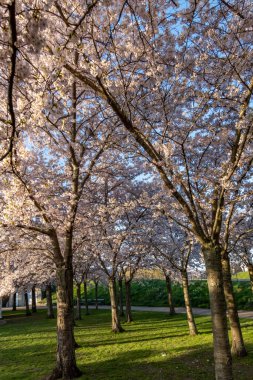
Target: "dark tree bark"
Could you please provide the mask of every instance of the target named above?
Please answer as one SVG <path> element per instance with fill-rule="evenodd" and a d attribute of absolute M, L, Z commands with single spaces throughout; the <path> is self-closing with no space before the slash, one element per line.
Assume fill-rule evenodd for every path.
<path fill-rule="evenodd" d="M 28 294 L 26 291 L 24 294 L 25 303 L 26 311 L 26 316 L 30 316 L 32 315 L 30 311 L 28 298 Z"/>
<path fill-rule="evenodd" d="M 15 311 L 16 311 L 17 304 L 16 306 L 17 296 L 15 292 L 13 295 L 13 301 L 12 310 Z"/>
<path fill-rule="evenodd" d="M 131 322 L 133 321 L 132 313 L 131 308 L 131 280 L 126 280 L 125 283 L 126 301 L 126 322 L 130 323 Z"/>
<path fill-rule="evenodd" d="M 250 279 L 252 293 L 253 291 L 253 264 L 249 263 L 248 266 L 249 275 Z"/>
<path fill-rule="evenodd" d="M 54 319 L 54 314 L 52 298 L 52 289 L 50 284 L 46 286 L 46 292 L 47 308 L 47 318 L 52 319 Z"/>
<path fill-rule="evenodd" d="M 182 285 L 183 289 L 184 299 L 186 310 L 187 318 L 189 329 L 190 336 L 191 335 L 197 335 L 198 333 L 194 318 L 192 311 L 191 303 L 190 301 L 189 290 L 188 275 L 186 270 L 182 270 L 181 272 L 182 280 Z"/>
<path fill-rule="evenodd" d="M 224 286 L 224 290 L 226 302 L 228 316 L 230 325 L 232 341 L 231 348 L 231 353 L 239 357 L 243 357 L 247 355 L 247 352 L 244 343 L 240 323 L 237 309 L 234 296 L 233 287 L 231 276 L 230 263 L 229 257 L 227 252 L 223 252 L 222 257 L 222 265 Z"/>
<path fill-rule="evenodd" d="M 226 314 L 226 306 L 223 281 L 221 257 L 221 250 L 219 246 L 215 246 L 210 243 L 202 247 L 204 256 L 207 274 L 207 278 L 209 293 L 211 310 L 214 350 L 215 374 L 216 380 L 233 380 L 232 369 L 232 359 L 230 349 L 228 334 L 228 330 Z"/>
<path fill-rule="evenodd" d="M 85 309 L 85 314 L 87 315 L 91 314 L 89 312 L 88 300 L 87 291 L 87 281 L 85 278 L 83 283 L 84 287 L 84 293 Z"/>
<path fill-rule="evenodd" d="M 95 281 L 95 309 L 98 310 L 98 281 Z"/>
<path fill-rule="evenodd" d="M 67 266 L 60 266 L 56 268 L 57 288 L 57 338 L 58 342 L 57 349 L 57 362 L 56 367 L 53 372 L 48 378 L 48 380 L 63 379 L 67 380 L 76 378 L 81 376 L 81 372 L 76 365 L 74 333 L 73 328 L 73 271 L 71 265 Z"/>
<path fill-rule="evenodd" d="M 80 320 L 82 319 L 81 316 L 81 284 L 79 283 L 76 284 L 77 290 L 77 297 L 76 314 L 76 320 Z"/>
<path fill-rule="evenodd" d="M 167 290 L 168 298 L 168 303 L 170 311 L 169 315 L 175 315 L 175 311 L 173 299 L 172 290 L 171 280 L 169 275 L 167 273 L 165 276 Z"/>
<path fill-rule="evenodd" d="M 36 293 L 35 286 L 33 286 L 32 289 L 32 312 L 35 313 L 37 312 L 36 297 Z"/>
<path fill-rule="evenodd" d="M 123 301 L 123 282 L 122 278 L 119 278 L 118 282 L 119 288 L 119 313 L 120 317 L 123 317 L 124 316 Z"/>
<path fill-rule="evenodd" d="M 111 305 L 112 326 L 112 331 L 116 333 L 123 332 L 124 330 L 121 325 L 120 322 L 118 310 L 117 300 L 116 289 L 115 278 L 110 278 L 109 281 L 109 289 Z"/>

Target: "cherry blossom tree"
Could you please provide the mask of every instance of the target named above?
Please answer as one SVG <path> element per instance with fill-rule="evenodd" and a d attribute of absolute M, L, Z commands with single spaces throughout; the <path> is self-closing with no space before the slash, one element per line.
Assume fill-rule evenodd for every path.
<path fill-rule="evenodd" d="M 25 102 L 17 102 L 16 115 L 19 124 L 32 120 L 26 127 L 37 125 L 41 115 L 41 102 L 48 99 L 49 88 L 48 83 L 53 83 L 56 102 L 63 92 L 68 93 L 69 83 L 85 93 L 93 106 L 102 108 L 107 119 L 114 127 L 113 132 L 122 131 L 123 126 L 128 133 L 128 145 L 137 148 L 136 152 L 147 159 L 147 166 L 157 171 L 171 200 L 166 210 L 167 216 L 173 218 L 194 236 L 201 246 L 206 267 L 212 315 L 216 380 L 232 380 L 231 357 L 227 330 L 226 311 L 221 258 L 235 210 L 233 204 L 240 204 L 250 191 L 250 176 L 252 172 L 252 94 L 253 90 L 252 69 L 252 4 L 251 0 L 230 2 L 224 0 L 179 2 L 162 0 L 154 1 L 90 1 L 87 6 L 86 1 L 32 3 L 28 0 L 20 3 L 21 11 L 16 12 L 16 21 L 19 38 L 16 45 L 12 37 L 12 57 L 17 46 L 24 76 L 20 93 Z M 43 222 L 50 230 L 43 229 L 43 233 L 50 236 L 55 245 L 58 266 L 65 261 L 51 224 L 37 199 L 30 191 L 30 200 L 42 215 Z M 14 1 L 4 1 L 2 9 L 8 16 L 15 5 Z M 46 111 L 42 118 L 48 117 L 48 123 L 61 124 L 63 119 L 58 120 L 52 119 L 52 111 Z M 66 109 L 70 103 L 75 103 L 74 91 L 62 109 Z M 65 241 L 71 243 L 71 221 Z M 74 216 L 77 203 L 75 199 L 70 215 Z M 38 101 L 32 102 L 31 87 Z M 26 177 L 33 175 L 37 178 L 34 171 L 26 173 Z M 15 129 L 12 121 L 10 130 L 13 136 Z M 25 177 L 20 175 L 20 168 L 16 168 L 20 179 Z M 15 74 L 15 63 L 10 71 Z M 73 370 L 71 376 L 77 375 L 78 371 Z M 35 104 L 37 110 L 31 111 Z M 51 133 L 51 139 L 56 137 Z M 60 145 L 65 146 L 64 140 Z"/>
<path fill-rule="evenodd" d="M 118 272 L 119 282 L 121 278 L 124 280 L 125 288 L 126 307 L 125 311 L 126 317 L 126 322 L 132 322 L 133 320 L 131 309 L 131 285 L 134 278 L 138 270 L 141 266 L 141 262 L 145 256 L 147 247 L 143 234 L 143 228 L 139 230 L 135 231 L 135 235 L 129 237 L 127 244 L 124 247 L 123 252 L 121 252 L 122 257 L 122 261 L 119 266 Z M 122 298 L 121 296 L 121 309 L 122 307 Z"/>
<path fill-rule="evenodd" d="M 140 234 L 142 222 L 145 218 L 148 209 L 145 205 L 142 194 L 144 190 L 141 182 L 138 178 L 138 172 L 132 162 L 128 164 L 128 168 L 125 168 L 126 163 L 123 157 L 119 155 L 118 158 L 110 157 L 105 161 L 107 165 L 102 176 L 101 174 L 99 180 L 95 182 L 97 192 L 91 191 L 91 194 L 89 203 L 92 203 L 94 213 L 92 216 L 93 224 L 90 225 L 89 238 L 93 254 L 97 259 L 108 280 L 112 312 L 112 331 L 117 332 L 123 331 L 119 317 L 116 290 L 116 280 L 119 268 L 124 268 L 124 264 L 127 260 L 127 255 L 130 255 L 132 249 L 138 246 L 137 240 L 141 238 Z M 113 162 L 108 166 L 108 160 Z"/>
<path fill-rule="evenodd" d="M 251 214 L 251 210 L 245 209 L 245 217 L 240 220 L 236 222 L 233 238 L 230 244 L 229 248 L 233 255 L 232 260 L 238 264 L 238 261 L 244 265 L 248 269 L 251 285 L 252 293 L 253 291 L 253 219 Z M 249 201 L 250 208 L 252 207 L 252 203 Z"/>
<path fill-rule="evenodd" d="M 158 254 L 160 253 L 155 249 L 155 251 L 153 252 L 154 258 L 153 262 L 154 260 L 153 266 L 159 268 L 163 274 L 165 279 L 167 291 L 168 299 L 168 304 L 170 312 L 169 311 L 170 315 L 174 315 L 176 314 L 174 305 L 172 287 L 172 279 L 178 279 L 178 273 L 172 267 L 170 263 L 164 256 Z"/>
<path fill-rule="evenodd" d="M 248 1 L 242 4 L 238 1 L 235 6 L 229 6 L 226 1 L 187 3 L 186 8 L 177 10 L 168 8 L 164 1 L 153 3 L 113 3 L 105 10 L 102 6 L 95 7 L 88 23 L 76 33 L 75 37 L 81 41 L 83 54 L 82 70 L 77 69 L 71 61 L 66 59 L 65 68 L 100 97 L 102 102 L 107 102 L 113 112 L 141 147 L 147 158 L 156 168 L 174 202 L 169 206 L 178 211 L 178 222 L 182 213 L 188 220 L 187 227 L 200 243 L 203 251 L 207 273 L 213 324 L 216 379 L 232 379 L 231 359 L 226 320 L 226 306 L 224 293 L 221 260 L 221 246 L 223 238 L 224 225 L 228 222 L 229 214 L 227 207 L 231 200 L 235 200 L 250 174 L 252 159 L 251 150 L 252 123 L 251 100 L 253 86 L 251 61 L 252 55 L 250 22 L 252 15 L 252 4 Z"/>
<path fill-rule="evenodd" d="M 13 189 L 3 197 L 5 211 L 2 217 L 2 223 L 7 228 L 13 224 L 19 229 L 36 232 L 41 235 L 50 247 L 50 254 L 56 268 L 57 296 L 58 314 L 57 312 L 58 340 L 57 364 L 51 378 L 57 378 L 61 376 L 77 376 L 81 373 L 76 366 L 72 320 L 73 306 L 73 275 L 72 260 L 73 256 L 72 245 L 77 209 L 84 187 L 89 180 L 93 169 L 108 144 L 110 134 L 106 121 L 102 123 L 105 116 L 102 109 L 91 107 L 92 101 L 89 96 L 78 87 L 75 81 L 71 80 L 68 87 L 64 80 L 60 85 L 62 79 L 58 77 L 52 81 L 46 83 L 47 87 L 46 94 L 35 99 L 31 95 L 30 118 L 23 133 L 23 143 L 17 147 L 15 159 L 13 159 L 13 176 L 9 175 L 5 180 Z M 65 94 L 58 90 L 66 84 Z"/>
<path fill-rule="evenodd" d="M 194 247 L 194 242 L 188 234 L 183 230 L 179 228 L 175 224 L 167 225 L 166 220 L 160 220 L 159 226 L 154 237 L 152 237 L 152 243 L 156 251 L 155 253 L 155 257 L 160 256 L 164 258 L 167 262 L 167 268 L 170 269 L 171 267 L 176 271 L 180 272 L 184 297 L 186 312 L 190 335 L 197 335 L 198 333 L 197 327 L 194 318 L 191 305 L 189 293 L 188 267 Z"/>
<path fill-rule="evenodd" d="M 74 279 L 77 289 L 77 306 L 76 319 L 79 320 L 81 319 L 81 285 L 82 283 L 84 287 L 85 315 L 89 315 L 88 302 L 87 291 L 87 287 L 88 281 L 92 266 L 94 263 L 94 258 L 91 254 L 91 252 L 86 253 L 79 250 L 81 246 L 77 245 L 77 250 L 79 251 L 75 253 L 74 258 L 74 265 L 73 263 L 74 271 Z M 74 253 L 75 251 L 75 246 L 74 248 Z"/>

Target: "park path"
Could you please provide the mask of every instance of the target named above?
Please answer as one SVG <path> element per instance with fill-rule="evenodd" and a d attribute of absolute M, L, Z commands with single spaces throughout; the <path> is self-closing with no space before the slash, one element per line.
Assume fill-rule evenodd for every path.
<path fill-rule="evenodd" d="M 167 307 L 158 307 L 138 306 L 132 306 L 132 310 L 135 311 L 147 311 L 162 312 L 169 313 L 169 308 Z M 210 309 L 198 308 L 192 308 L 194 316 L 195 315 L 201 315 L 205 316 L 211 315 L 211 311 Z M 239 317 L 242 318 L 246 318 L 253 319 L 253 311 L 249 311 L 241 310 L 243 311 L 239 311 Z M 175 309 L 176 313 L 186 313 L 186 311 L 184 307 L 176 307 Z M 110 309 L 110 306 L 99 306 L 99 309 Z M 90 306 L 90 308 L 94 308 L 94 306 Z"/>
<path fill-rule="evenodd" d="M 139 306 L 132 306 L 132 310 L 135 311 L 143 311 L 162 312 L 169 313 L 169 308 L 167 307 L 159 307 Z M 205 316 L 211 315 L 211 313 L 210 309 L 198 308 L 193 308 L 193 314 L 196 315 L 200 315 Z M 239 311 L 239 317 L 242 318 L 246 318 L 253 319 L 253 311 L 248 311 L 243 310 Z M 176 313 L 186 313 L 186 311 L 184 307 L 176 307 L 175 309 Z M 99 305 L 99 309 L 110 309 L 110 305 Z M 1 310 L 7 310 L 11 311 L 13 309 L 11 308 L 4 308 Z M 17 307 L 18 310 L 25 310 L 25 308 L 23 307 Z M 46 306 L 38 306 L 38 308 L 46 309 Z M 89 308 L 93 309 L 96 307 L 94 306 L 89 306 Z"/>

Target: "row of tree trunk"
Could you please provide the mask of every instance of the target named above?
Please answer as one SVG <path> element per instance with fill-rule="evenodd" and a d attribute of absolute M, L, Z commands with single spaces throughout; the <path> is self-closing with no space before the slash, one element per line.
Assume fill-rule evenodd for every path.
<path fill-rule="evenodd" d="M 231 353 L 239 357 L 243 357 L 247 355 L 247 352 L 244 343 L 240 323 L 233 290 L 229 257 L 227 252 L 223 252 L 222 259 L 223 288 L 220 290 L 224 292 L 226 304 L 225 307 L 226 307 L 229 324 L 231 332 Z M 182 285 L 185 305 L 188 324 L 189 330 L 190 335 L 197 335 L 198 333 L 197 327 L 195 321 L 192 310 L 189 293 L 189 288 L 188 275 L 186 269 L 181 272 L 182 281 Z M 174 314 L 175 312 L 172 293 L 171 280 L 168 274 L 165 276 L 168 294 L 168 302 L 170 309 L 170 314 Z M 214 318 L 216 317 L 214 312 Z"/>
<path fill-rule="evenodd" d="M 226 305 L 218 305 L 217 300 L 212 300 L 212 292 L 210 288 L 211 285 L 217 286 L 216 278 L 213 277 L 208 281 L 209 285 L 210 302 L 217 306 L 212 308 L 212 318 L 215 319 L 215 327 L 228 323 L 217 318 L 219 314 L 218 310 L 221 306 L 226 308 L 231 332 L 231 353 L 241 357 L 247 355 L 247 353 L 243 340 L 239 319 L 234 297 L 229 260 L 228 254 L 223 252 L 222 259 L 222 286 L 219 290 L 225 294 Z M 123 294 L 122 290 L 123 284 L 122 279 L 119 280 L 119 294 L 117 294 L 116 283 L 115 278 L 109 278 L 109 290 L 111 303 L 112 327 L 112 332 L 120 332 L 124 331 L 121 325 L 120 317 L 124 316 L 123 299 Z M 61 343 L 72 340 L 74 348 L 76 345 L 73 332 L 74 316 L 72 311 L 69 316 L 61 315 L 61 309 L 64 315 L 65 311 L 60 307 L 59 298 L 65 298 L 64 294 L 60 292 L 58 287 L 58 309 L 60 312 L 58 319 L 64 323 L 58 325 L 58 343 L 59 341 L 59 336 L 64 335 L 68 333 L 68 337 L 63 339 Z M 187 271 L 182 271 L 182 282 L 189 332 L 192 336 L 198 333 L 192 310 L 189 294 L 189 287 Z M 131 309 L 131 281 L 125 281 L 126 301 L 125 315 L 127 323 L 133 321 Z M 168 294 L 168 302 L 171 315 L 175 314 L 175 310 L 173 302 L 171 280 L 168 274 L 165 278 Z M 54 314 L 52 300 L 52 290 L 49 284 L 46 289 L 47 307 L 47 314 L 48 318 L 54 318 Z M 81 284 L 77 284 L 77 311 L 76 318 L 81 320 Z M 87 281 L 84 281 L 85 313 L 89 314 L 87 295 Z M 32 311 L 36 313 L 36 305 L 35 286 L 32 290 Z M 221 347 L 230 343 L 224 338 L 214 342 L 215 345 Z M 29 307 L 27 291 L 25 295 L 26 311 L 27 315 L 31 315 Z M 13 298 L 13 308 L 15 311 L 16 305 L 15 295 Z M 98 284 L 95 284 L 96 296 L 97 301 L 98 289 Z M 63 356 L 68 360 L 69 354 L 66 352 Z M 218 355 L 216 358 L 216 365 L 220 364 Z M 63 344 L 61 349 L 68 350 Z M 51 378 L 57 378 L 56 372 Z M 73 378 L 80 374 L 73 373 Z M 96 300 L 96 308 L 98 308 L 98 303 Z M 73 300 L 73 291 L 71 291 L 72 297 Z M 68 320 L 68 326 L 65 324 Z M 72 343 L 66 346 L 72 346 Z M 231 360 L 228 356 L 227 360 Z"/>
<path fill-rule="evenodd" d="M 30 309 L 28 295 L 27 291 L 25 291 L 24 296 L 26 312 L 26 316 L 31 316 L 32 314 L 37 312 L 36 293 L 35 286 L 33 286 L 32 289 L 32 307 L 30 311 Z M 52 289 L 51 285 L 47 285 L 46 288 L 47 311 L 47 317 L 51 319 L 55 318 L 54 317 L 54 314 L 52 298 Z M 13 294 L 13 299 L 12 310 L 16 312 L 17 306 L 17 300 L 16 293 Z"/>

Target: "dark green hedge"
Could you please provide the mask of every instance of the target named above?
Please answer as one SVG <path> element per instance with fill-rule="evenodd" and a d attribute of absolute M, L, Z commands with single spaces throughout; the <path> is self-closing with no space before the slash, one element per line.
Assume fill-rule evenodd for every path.
<path fill-rule="evenodd" d="M 138 306 L 167 306 L 167 294 L 166 285 L 164 280 L 141 279 L 143 280 L 133 281 L 132 288 L 132 304 Z M 205 280 L 190 282 L 190 294 L 191 302 L 193 307 L 210 308 L 209 301 L 207 284 Z M 234 281 L 234 289 L 237 305 L 239 309 L 253 309 L 253 298 L 249 282 L 247 281 L 240 282 Z M 184 306 L 183 294 L 181 285 L 176 283 L 173 286 L 173 294 L 175 306 Z M 104 285 L 99 285 L 98 298 L 104 299 L 106 304 L 110 304 L 108 288 Z M 94 285 L 90 284 L 88 288 L 88 299 L 95 299 Z"/>

